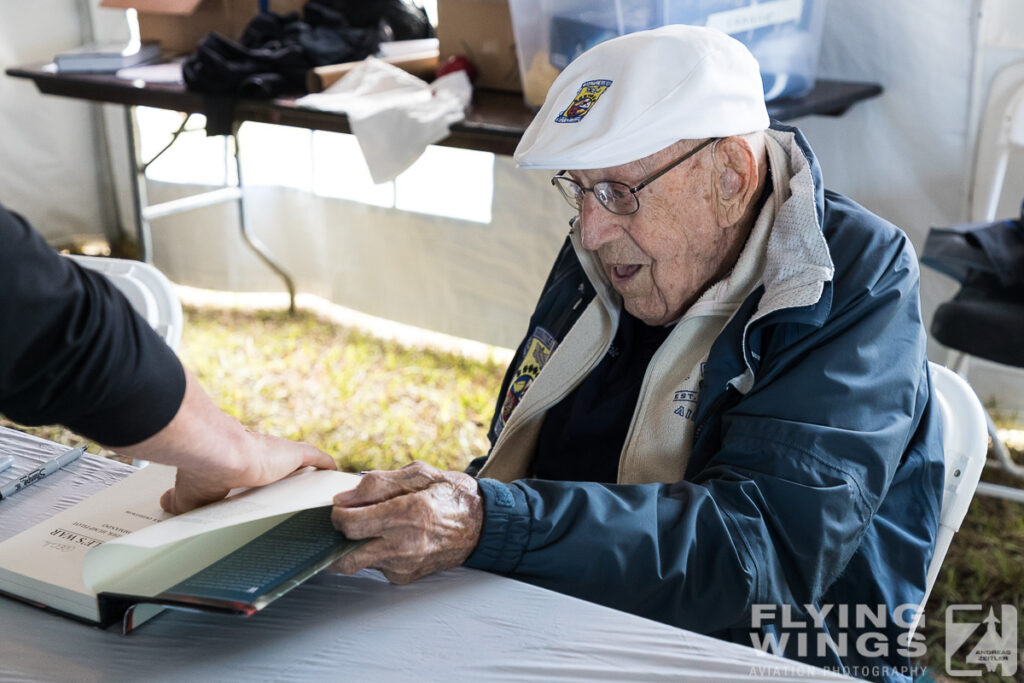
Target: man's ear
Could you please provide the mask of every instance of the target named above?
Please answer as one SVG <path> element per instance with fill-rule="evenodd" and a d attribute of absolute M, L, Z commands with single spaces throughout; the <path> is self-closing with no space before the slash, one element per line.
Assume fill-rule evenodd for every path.
<path fill-rule="evenodd" d="M 718 140 L 712 147 L 716 204 L 715 208 L 719 226 L 723 228 L 735 225 L 745 213 L 752 200 L 758 184 L 758 166 L 756 157 L 748 141 L 738 135 Z"/>

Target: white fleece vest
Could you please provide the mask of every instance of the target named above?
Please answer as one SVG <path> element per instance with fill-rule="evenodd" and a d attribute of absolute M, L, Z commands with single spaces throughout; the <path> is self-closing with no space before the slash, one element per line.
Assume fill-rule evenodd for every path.
<path fill-rule="evenodd" d="M 703 368 L 713 343 L 745 299 L 757 286 L 764 268 L 766 245 L 777 210 L 779 193 L 773 191 L 765 203 L 732 270 L 721 280 L 709 287 L 675 324 L 672 331 L 653 356 L 646 370 L 638 401 L 619 462 L 618 483 L 672 482 L 682 480 L 692 449 L 695 412 L 703 375 Z"/>
<path fill-rule="evenodd" d="M 617 483 L 675 482 L 682 479 L 692 450 L 694 417 L 704 362 L 715 339 L 747 296 L 764 281 L 767 299 L 769 285 L 788 289 L 794 278 L 808 295 L 806 287 L 816 280 L 818 299 L 822 280 L 832 278 L 831 261 L 813 210 L 813 186 L 807 164 L 791 136 L 770 131 L 766 138 L 773 188 L 731 273 L 713 285 L 685 312 L 649 363 L 620 459 Z M 480 475 L 506 481 L 526 477 L 535 451 L 538 434 L 548 409 L 569 394 L 605 356 L 617 328 L 621 301 L 608 282 L 594 255 L 582 248 L 575 230 L 571 238 L 582 265 L 598 294 L 552 354 L 509 417 Z M 784 225 L 785 245 L 774 238 L 780 218 L 793 214 L 790 198 L 799 193 L 799 224 Z M 784 252 L 786 261 L 803 258 L 806 268 L 798 268 L 781 279 L 771 257 Z M 752 377 L 736 377 L 741 391 L 749 390 Z M 754 318 L 767 314 L 762 304 Z M 807 296 L 800 296 L 799 305 L 806 305 Z M 794 170 L 792 161 L 804 163 Z M 788 151 L 779 143 L 788 143 Z"/>

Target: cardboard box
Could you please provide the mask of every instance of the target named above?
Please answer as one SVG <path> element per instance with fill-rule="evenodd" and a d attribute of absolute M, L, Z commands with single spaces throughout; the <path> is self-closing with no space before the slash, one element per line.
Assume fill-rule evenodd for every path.
<path fill-rule="evenodd" d="M 477 67 L 478 76 L 475 86 L 510 91 L 521 91 L 515 43 L 513 35 L 508 0 L 437 0 L 438 19 L 439 59 L 442 64 L 451 55 L 464 55 Z"/>
<path fill-rule="evenodd" d="M 100 6 L 110 8 L 137 9 L 142 40 L 159 40 L 164 52 L 192 53 L 200 40 L 211 32 L 217 32 L 237 41 L 248 23 L 259 11 L 259 0 L 101 0 Z M 281 13 L 301 10 L 306 0 L 269 0 L 269 11 Z"/>
<path fill-rule="evenodd" d="M 433 80 L 438 63 L 438 55 L 437 50 L 392 57 L 383 57 L 379 59 L 394 65 L 428 82 Z M 338 64 L 316 67 L 308 71 L 306 77 L 306 89 L 311 93 L 321 92 L 332 85 L 357 66 L 363 63 L 362 60 Z"/>

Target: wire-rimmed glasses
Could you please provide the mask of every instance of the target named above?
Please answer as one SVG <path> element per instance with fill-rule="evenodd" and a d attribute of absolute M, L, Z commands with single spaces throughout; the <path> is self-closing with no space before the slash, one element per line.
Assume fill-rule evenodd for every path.
<path fill-rule="evenodd" d="M 709 138 L 682 156 L 646 178 L 634 187 L 618 181 L 599 181 L 590 188 L 585 188 L 566 174 L 566 170 L 559 171 L 550 181 L 573 208 L 581 213 L 586 194 L 592 192 L 600 205 L 612 213 L 620 215 L 630 215 L 639 211 L 639 200 L 636 194 L 655 180 L 685 161 L 719 138 Z"/>

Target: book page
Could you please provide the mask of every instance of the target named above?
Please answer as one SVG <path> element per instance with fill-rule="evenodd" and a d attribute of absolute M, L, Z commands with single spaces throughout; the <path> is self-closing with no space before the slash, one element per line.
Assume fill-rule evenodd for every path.
<path fill-rule="evenodd" d="M 198 604 L 239 612 L 252 613 L 261 609 L 343 555 L 361 546 L 365 541 L 350 541 L 332 526 L 331 507 L 324 506 L 298 512 L 257 538 L 161 593 L 158 599 L 179 604 Z"/>
<path fill-rule="evenodd" d="M 143 595 L 153 595 L 168 588 L 256 537 L 300 510 L 331 505 L 335 494 L 356 486 L 361 479 L 357 475 L 327 470 L 304 469 L 287 478 L 264 487 L 243 490 L 223 500 L 166 520 L 161 523 L 111 541 L 90 551 L 82 568 L 85 585 L 95 592 L 107 591 Z"/>
<path fill-rule="evenodd" d="M 175 468 L 152 464 L 99 493 L 0 544 L 0 590 L 94 621 L 100 619 L 95 594 L 103 590 L 153 596 L 238 548 L 300 510 L 331 505 L 334 494 L 359 484 L 359 476 L 332 471 L 305 469 L 266 487 L 240 490 L 224 500 L 176 517 L 164 512 L 159 505 L 160 495 L 174 484 Z"/>
<path fill-rule="evenodd" d="M 183 540 L 202 533 L 285 513 L 292 513 L 309 508 L 332 505 L 334 494 L 356 487 L 361 479 L 358 475 L 330 470 L 306 468 L 284 479 L 266 486 L 240 490 L 225 499 L 168 519 L 158 526 L 153 526 L 119 539 L 118 544 L 149 548 L 153 548 Z"/>
<path fill-rule="evenodd" d="M 109 543 L 101 553 L 98 548 L 88 554 L 83 572 L 84 583 L 96 594 L 107 592 L 133 596 L 154 597 L 249 543 L 296 513 L 290 512 L 250 521 L 194 535 L 168 544 L 155 547 L 141 547 L 126 543 Z"/>
<path fill-rule="evenodd" d="M 95 595 L 84 583 L 82 573 L 86 556 L 94 548 L 170 517 L 159 506 L 160 495 L 174 483 L 175 469 L 169 467 L 150 465 L 76 505 L 17 535 L 0 544 L 0 589 L 69 613 L 95 620 L 97 616 Z"/>

